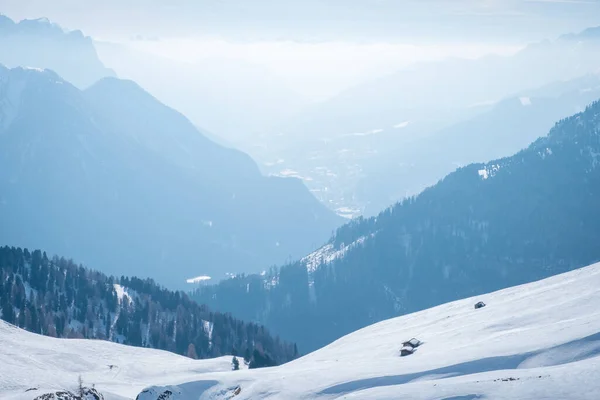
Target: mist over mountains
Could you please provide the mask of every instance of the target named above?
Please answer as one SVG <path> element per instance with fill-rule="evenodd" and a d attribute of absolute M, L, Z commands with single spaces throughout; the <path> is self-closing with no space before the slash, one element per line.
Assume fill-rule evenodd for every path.
<path fill-rule="evenodd" d="M 286 86 L 284 81 L 266 68 L 237 60 L 212 57 L 205 60 L 193 62 L 183 62 L 137 50 L 134 47 L 105 42 L 96 42 L 95 45 L 102 60 L 113 68 L 121 78 L 131 79 L 135 81 L 163 102 L 183 113 L 198 126 L 229 142 L 234 146 L 244 149 L 251 147 L 249 143 L 264 129 L 284 120 L 305 107 L 310 101 Z"/>
<path fill-rule="evenodd" d="M 600 74 L 592 74 L 569 81 L 551 84 L 535 90 L 524 91 L 515 97 L 505 99 L 492 106 L 490 110 L 469 119 L 440 130 L 424 138 L 382 152 L 377 159 L 371 162 L 358 183 L 357 195 L 366 205 L 364 211 L 365 216 L 375 215 L 382 209 L 404 197 L 418 194 L 428 186 L 432 185 L 457 168 L 473 162 L 485 162 L 520 150 L 539 137 L 544 136 L 557 121 L 584 110 L 586 106 L 600 97 Z"/>
<path fill-rule="evenodd" d="M 76 86 L 83 89 L 94 83 L 100 78 L 108 76 L 115 76 L 114 71 L 105 67 L 98 57 L 91 38 L 86 36 L 79 30 L 67 32 L 58 25 L 44 18 L 15 22 L 9 18 L 0 14 L 0 63 L 10 68 L 21 66 L 27 67 L 52 69 Z"/>
<path fill-rule="evenodd" d="M 355 220 L 338 229 L 331 241 L 319 250 L 298 261 L 273 270 L 266 276 L 244 276 L 224 281 L 218 285 L 199 289 L 194 296 L 198 301 L 245 319 L 260 321 L 278 333 L 297 342 L 301 351 L 314 350 L 347 333 L 383 319 L 420 310 L 450 301 L 532 281 L 586 265 L 599 259 L 600 217 L 597 201 L 600 184 L 600 102 L 596 101 L 584 111 L 557 123 L 546 136 L 536 140 L 528 147 L 512 156 L 460 168 L 417 196 L 408 198 L 371 218 Z"/>
<path fill-rule="evenodd" d="M 340 220 L 316 200 L 298 180 L 262 176 L 251 159 L 241 152 L 221 147 L 204 137 L 184 116 L 160 103 L 133 82 L 107 77 L 83 92 L 49 71 L 3 68 L 1 72 L 2 102 L 13 107 L 4 107 L 0 137 L 0 184 L 2 188 L 1 225 L 12 227 L 0 233 L 4 243 L 44 247 L 51 252 L 68 254 L 106 272 L 133 274 L 152 277 L 169 286 L 182 287 L 186 279 L 204 275 L 223 278 L 226 272 L 253 271 L 306 253 L 328 237 Z"/>
<path fill-rule="evenodd" d="M 408 398 L 451 399 L 500 398 L 595 400 L 600 350 L 593 285 L 597 279 L 600 248 L 600 28 L 590 27 L 597 2 L 428 2 L 334 2 L 255 3 L 223 2 L 131 3 L 110 1 L 65 8 L 33 1 L 2 5 L 15 20 L 0 15 L 0 320 L 0 397 L 12 400 L 87 399 L 190 400 L 345 398 Z M 78 30 L 68 30 L 45 18 L 31 19 L 33 10 Z"/>
<path fill-rule="evenodd" d="M 383 208 L 434 183 L 458 166 L 507 155 L 520 149 L 549 129 L 554 121 L 580 111 L 590 102 L 597 99 L 600 45 L 595 29 L 591 28 L 579 33 L 531 44 L 512 56 L 489 56 L 472 60 L 454 59 L 418 64 L 349 89 L 331 99 L 311 107 L 280 125 L 262 140 L 270 145 L 258 146 L 252 154 L 265 164 L 264 170 L 274 174 L 303 177 L 315 195 L 334 209 L 351 210 L 351 215 L 373 215 Z M 446 159 L 444 169 L 434 165 L 440 156 Z M 486 151 L 482 144 L 499 151 Z M 492 144 L 501 142 L 501 148 Z M 506 104 L 514 104 L 512 110 Z"/>

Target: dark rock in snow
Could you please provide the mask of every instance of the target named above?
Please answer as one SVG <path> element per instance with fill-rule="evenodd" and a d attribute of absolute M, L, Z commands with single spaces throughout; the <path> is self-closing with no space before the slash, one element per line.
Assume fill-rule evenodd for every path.
<path fill-rule="evenodd" d="M 150 388 L 142 391 L 136 398 L 136 400 L 169 400 L 174 399 L 181 394 L 179 391 L 173 389 L 157 388 Z"/>
<path fill-rule="evenodd" d="M 59 391 L 52 393 L 48 393 L 38 396 L 33 400 L 104 400 L 104 396 L 94 388 L 83 388 L 83 396 L 79 396 L 79 395 L 69 391 Z"/>

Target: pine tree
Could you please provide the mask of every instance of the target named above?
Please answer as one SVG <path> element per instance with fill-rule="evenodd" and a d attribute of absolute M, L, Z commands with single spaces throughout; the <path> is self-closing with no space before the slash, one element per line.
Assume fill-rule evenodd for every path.
<path fill-rule="evenodd" d="M 249 348 L 246 348 L 244 355 L 244 360 L 247 365 L 250 363 L 251 359 L 251 353 Z"/>
<path fill-rule="evenodd" d="M 111 322 L 111 317 L 110 312 L 107 312 L 105 319 L 105 335 L 107 340 L 110 340 L 111 326 L 112 320 Z"/>
<path fill-rule="evenodd" d="M 4 300 L 4 303 L 2 304 L 1 311 L 2 319 L 9 323 L 13 324 L 16 322 L 15 319 L 15 315 L 14 310 L 12 304 L 9 303 L 8 300 Z"/>
<path fill-rule="evenodd" d="M 239 361 L 236 356 L 233 356 L 232 363 L 232 369 L 235 371 L 239 370 Z"/>

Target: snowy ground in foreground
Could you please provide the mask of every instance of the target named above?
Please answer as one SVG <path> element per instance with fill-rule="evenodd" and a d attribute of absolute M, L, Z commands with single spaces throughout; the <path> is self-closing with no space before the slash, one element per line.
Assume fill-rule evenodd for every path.
<path fill-rule="evenodd" d="M 208 360 L 194 360 L 164 351 L 127 346 L 101 340 L 56 339 L 30 333 L 0 321 L 0 399 L 31 399 L 43 393 L 61 389 L 74 390 L 77 385 L 78 376 L 81 375 L 85 386 L 93 385 L 104 394 L 106 400 L 128 399 L 133 398 L 146 386 L 159 384 L 176 384 L 196 379 L 205 372 L 226 371 L 231 372 L 231 356 Z M 38 390 L 25 392 L 28 388 L 38 388 Z"/>
<path fill-rule="evenodd" d="M 0 324 L 0 398 L 30 399 L 22 391 L 29 386 L 53 387 L 74 384 L 78 373 L 91 367 L 91 373 L 83 372 L 84 380 L 95 382 L 98 389 L 128 398 L 133 397 L 146 385 L 177 385 L 183 399 L 218 400 L 231 398 L 233 388 L 240 386 L 242 391 L 234 399 L 430 399 L 434 400 L 511 399 L 580 399 L 598 400 L 600 396 L 600 263 L 541 281 L 443 305 L 417 313 L 381 322 L 346 336 L 320 350 L 280 367 L 260 370 L 228 371 L 230 358 L 205 361 L 194 361 L 160 351 L 132 348 L 109 343 L 48 339 Z M 425 342 L 412 356 L 399 357 L 400 342 L 415 337 Z M 473 304 L 481 299 L 488 305 L 484 308 L 474 311 Z M 119 371 L 108 371 L 107 364 L 119 364 Z"/>

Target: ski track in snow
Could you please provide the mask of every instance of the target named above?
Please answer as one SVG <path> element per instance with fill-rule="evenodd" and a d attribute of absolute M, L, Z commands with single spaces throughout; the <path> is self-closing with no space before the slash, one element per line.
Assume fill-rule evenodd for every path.
<path fill-rule="evenodd" d="M 253 370 L 231 371 L 231 356 L 208 360 L 193 360 L 163 351 L 130 347 L 98 340 L 56 339 L 29 333 L 2 322 L 0 326 L 0 399 L 28 400 L 50 389 L 74 389 L 79 373 L 87 384 L 94 383 L 108 400 L 133 399 L 144 387 L 153 386 L 154 393 L 159 393 L 168 386 L 177 395 L 171 400 L 326 399 L 388 399 L 471 400 L 476 399 L 597 400 L 600 387 L 600 263 L 536 282 L 442 305 L 416 313 L 380 322 L 350 334 L 319 350 L 280 367 Z M 412 356 L 399 357 L 401 342 L 416 337 L 424 342 Z M 473 305 L 480 300 L 488 305 L 475 311 Z M 241 392 L 235 397 L 231 394 L 239 385 Z M 25 392 L 29 387 L 40 387 L 39 391 Z"/>

